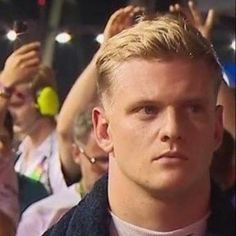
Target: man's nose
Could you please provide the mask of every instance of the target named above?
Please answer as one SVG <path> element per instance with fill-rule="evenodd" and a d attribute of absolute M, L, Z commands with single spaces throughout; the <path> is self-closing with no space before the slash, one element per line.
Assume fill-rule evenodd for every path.
<path fill-rule="evenodd" d="M 182 139 L 183 134 L 182 136 L 184 122 L 181 116 L 180 112 L 179 112 L 175 109 L 169 108 L 171 109 L 167 109 L 163 118 L 163 122 L 161 127 L 160 130 L 160 140 L 163 142 L 171 142 L 169 143 L 175 142 Z"/>

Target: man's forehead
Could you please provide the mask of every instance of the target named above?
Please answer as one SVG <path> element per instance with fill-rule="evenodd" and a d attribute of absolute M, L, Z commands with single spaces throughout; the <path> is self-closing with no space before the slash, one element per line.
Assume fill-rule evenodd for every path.
<path fill-rule="evenodd" d="M 180 76 L 181 78 L 185 75 L 187 80 L 188 75 L 194 73 L 198 70 L 198 74 L 204 75 L 210 79 L 215 77 L 219 74 L 215 70 L 215 69 L 203 60 L 191 60 L 187 58 L 179 58 L 175 57 L 166 60 L 156 59 L 143 59 L 137 58 L 129 60 L 120 64 L 116 70 L 112 72 L 109 78 L 111 80 L 111 84 L 114 89 L 117 86 L 129 86 L 126 84 L 128 81 L 134 84 L 142 82 L 146 83 L 147 78 L 156 78 L 161 79 L 164 77 L 169 78 L 173 78 L 178 79 Z M 199 70 L 200 67 L 204 70 Z"/>
<path fill-rule="evenodd" d="M 110 107 L 112 100 L 114 103 L 114 96 L 119 101 L 121 99 L 121 92 L 127 98 L 135 98 L 141 99 L 144 95 L 144 98 L 152 100 L 153 97 L 164 95 L 168 93 L 178 92 L 191 91 L 194 96 L 203 94 L 198 92 L 204 90 L 207 88 L 213 88 L 212 83 L 213 80 L 212 75 L 212 68 L 210 68 L 204 63 L 198 60 L 193 61 L 180 58 L 172 58 L 172 60 L 146 60 L 144 59 L 132 60 L 122 63 L 116 72 L 112 76 L 112 80 L 111 87 L 107 94 L 103 94 L 103 104 L 108 103 Z M 206 86 L 207 81 L 210 81 L 209 86 Z M 167 84 L 171 89 L 166 89 Z M 199 68 L 205 69 L 199 72 Z M 193 90 L 193 85 L 194 83 L 195 89 Z M 178 65 L 178 68 L 173 67 Z"/>

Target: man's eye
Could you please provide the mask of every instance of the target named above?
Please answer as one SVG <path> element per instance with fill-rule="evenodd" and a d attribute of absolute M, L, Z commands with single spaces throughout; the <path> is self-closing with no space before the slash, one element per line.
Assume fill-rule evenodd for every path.
<path fill-rule="evenodd" d="M 143 108 L 145 113 L 148 114 L 156 114 L 157 112 L 157 108 L 153 106 L 147 106 Z"/>
<path fill-rule="evenodd" d="M 143 115 L 153 116 L 157 114 L 158 112 L 158 108 L 154 106 L 145 106 L 139 109 L 139 113 L 141 113 Z"/>

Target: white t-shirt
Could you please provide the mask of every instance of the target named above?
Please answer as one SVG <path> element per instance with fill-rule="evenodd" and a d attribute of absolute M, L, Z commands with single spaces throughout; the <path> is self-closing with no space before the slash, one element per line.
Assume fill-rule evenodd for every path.
<path fill-rule="evenodd" d="M 73 184 L 68 188 L 56 194 L 50 196 L 33 204 L 28 208 L 27 208 L 23 214 L 20 222 L 18 227 L 16 236 L 24 236 L 28 235 L 33 236 L 40 236 L 48 229 L 58 221 L 66 212 L 76 205 L 77 205 L 81 198 L 80 194 L 76 190 L 76 184 Z"/>
<path fill-rule="evenodd" d="M 25 158 L 28 142 L 29 144 L 29 138 L 27 137 L 23 140 L 19 147 L 18 152 L 20 156 L 15 165 L 15 171 L 28 177 L 41 182 L 46 188 L 50 193 L 55 193 L 67 188 L 61 168 L 61 165 L 59 157 L 57 138 L 54 130 L 34 151 L 32 155 L 34 156 L 30 161 L 26 163 Z"/>
<path fill-rule="evenodd" d="M 19 216 L 18 191 L 17 180 L 15 170 L 14 172 L 14 167 L 13 160 L 7 159 L 0 157 L 0 211 L 1 211 L 7 215 L 13 222 L 16 226 Z"/>
<path fill-rule="evenodd" d="M 112 218 L 112 222 L 110 226 L 110 235 L 113 236 L 128 236 L 132 235 L 139 236 L 204 236 L 206 231 L 207 223 L 207 219 L 210 215 L 208 214 L 198 221 L 186 227 L 177 230 L 166 232 L 162 232 L 154 231 L 142 228 L 131 224 L 126 222 L 119 218 L 111 212 L 110 211 Z"/>

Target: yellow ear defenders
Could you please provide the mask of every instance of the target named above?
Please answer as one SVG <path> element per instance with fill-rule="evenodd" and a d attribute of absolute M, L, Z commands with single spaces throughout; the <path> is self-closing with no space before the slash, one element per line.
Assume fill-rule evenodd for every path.
<path fill-rule="evenodd" d="M 48 86 L 43 88 L 37 92 L 36 99 L 36 107 L 39 111 L 41 115 L 46 116 L 53 116 L 57 114 L 59 110 L 59 100 L 58 96 L 56 92 L 52 87 Z"/>

